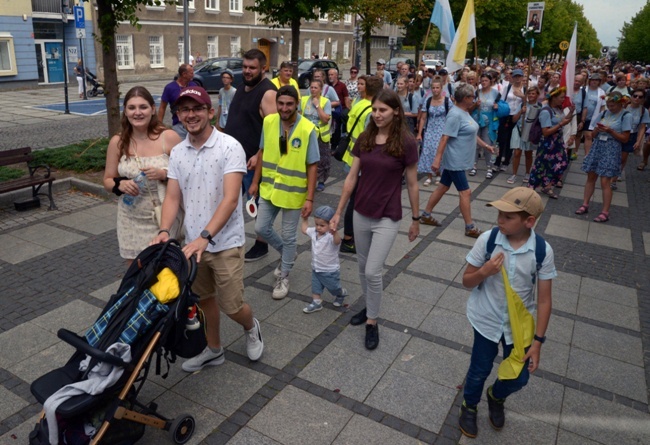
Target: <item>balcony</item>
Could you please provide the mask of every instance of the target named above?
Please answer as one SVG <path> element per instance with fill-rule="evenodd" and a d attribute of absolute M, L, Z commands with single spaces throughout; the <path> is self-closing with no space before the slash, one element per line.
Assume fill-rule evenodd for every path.
<path fill-rule="evenodd" d="M 31 0 L 32 4 L 32 11 L 36 13 L 52 13 L 61 14 L 62 10 L 62 0 Z M 68 14 L 72 14 L 71 8 L 69 8 Z"/>

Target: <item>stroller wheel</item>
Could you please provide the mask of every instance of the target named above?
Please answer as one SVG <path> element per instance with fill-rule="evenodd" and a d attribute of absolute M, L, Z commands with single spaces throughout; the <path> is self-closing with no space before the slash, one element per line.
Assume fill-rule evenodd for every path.
<path fill-rule="evenodd" d="M 104 91 L 102 87 L 99 87 L 97 91 L 96 95 L 104 95 Z"/>
<path fill-rule="evenodd" d="M 169 431 L 171 438 L 175 444 L 184 444 L 190 439 L 194 432 L 195 428 L 195 421 L 192 415 L 186 414 L 182 414 L 174 419 L 171 424 Z"/>
<path fill-rule="evenodd" d="M 88 90 L 87 92 L 87 96 L 89 97 L 93 97 L 97 95 L 96 94 L 95 90 Z"/>

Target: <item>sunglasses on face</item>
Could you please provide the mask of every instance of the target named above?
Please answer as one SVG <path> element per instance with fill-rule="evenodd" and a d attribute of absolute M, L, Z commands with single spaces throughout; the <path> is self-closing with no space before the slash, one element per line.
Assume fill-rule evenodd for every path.
<path fill-rule="evenodd" d="M 645 97 L 642 95 L 634 95 L 631 97 L 638 99 L 642 99 Z"/>
<path fill-rule="evenodd" d="M 356 74 L 359 72 L 357 71 L 350 71 L 351 74 Z"/>
<path fill-rule="evenodd" d="M 285 135 L 281 135 L 279 139 L 279 142 L 280 152 L 282 155 L 286 155 L 288 150 L 287 142 L 287 138 Z"/>

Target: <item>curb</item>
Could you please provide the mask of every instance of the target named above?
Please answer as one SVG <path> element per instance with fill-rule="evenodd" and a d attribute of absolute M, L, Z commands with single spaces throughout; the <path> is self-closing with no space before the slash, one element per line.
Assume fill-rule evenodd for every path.
<path fill-rule="evenodd" d="M 110 198 L 111 194 L 104 189 L 101 185 L 73 177 L 69 177 L 59 180 L 55 180 L 52 184 L 52 192 L 56 193 L 74 189 L 99 196 L 106 199 Z M 27 199 L 31 197 L 32 193 L 30 188 L 25 188 L 25 189 L 15 191 L 0 195 L 0 206 L 11 205 L 15 201 L 21 199 Z M 49 205 L 49 203 L 46 196 L 44 196 L 46 205 Z M 48 190 L 41 188 L 41 192 Z M 43 194 L 38 196 L 43 198 Z"/>

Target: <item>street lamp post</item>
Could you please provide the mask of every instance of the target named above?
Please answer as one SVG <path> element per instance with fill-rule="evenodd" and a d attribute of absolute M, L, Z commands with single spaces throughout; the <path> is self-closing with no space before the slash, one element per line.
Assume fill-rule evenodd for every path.
<path fill-rule="evenodd" d="M 69 7 L 69 0 L 62 0 L 61 4 L 62 20 L 62 44 L 63 48 L 62 51 L 61 58 L 63 62 L 64 78 L 64 87 L 65 105 L 65 109 L 64 114 L 70 114 L 69 106 L 68 89 L 68 81 L 67 58 L 66 38 L 65 33 L 66 33 L 65 26 L 68 20 L 67 14 Z"/>

